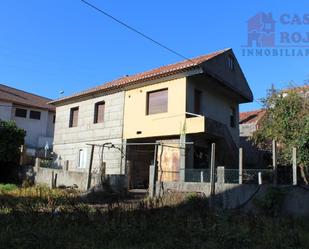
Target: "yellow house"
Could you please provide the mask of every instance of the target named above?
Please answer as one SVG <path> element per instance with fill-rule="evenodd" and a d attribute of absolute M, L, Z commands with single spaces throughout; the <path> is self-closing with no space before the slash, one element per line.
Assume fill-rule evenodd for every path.
<path fill-rule="evenodd" d="M 202 170 L 209 167 L 211 143 L 215 142 L 217 149 L 216 162 L 227 167 L 235 167 L 237 162 L 237 150 L 239 142 L 238 109 L 239 104 L 252 101 L 253 97 L 247 82 L 231 48 L 220 51 L 154 69 L 146 72 L 124 77 L 74 95 L 57 100 L 52 103 L 56 105 L 55 152 L 59 158 L 59 165 L 64 161 L 69 161 L 69 169 L 81 171 L 87 171 L 86 163 L 89 157 L 87 144 L 112 144 L 111 148 L 102 152 L 99 146 L 94 153 L 94 168 L 98 168 L 102 159 L 106 164 L 106 174 L 126 175 L 131 188 L 147 187 L 149 174 L 149 165 L 156 163 L 159 171 L 158 177 L 163 181 L 172 181 L 177 180 L 188 181 Z M 121 150 L 114 150 L 117 146 Z"/>
<path fill-rule="evenodd" d="M 217 163 L 229 167 L 236 167 L 239 141 L 238 112 L 238 104 L 252 101 L 252 93 L 237 61 L 231 49 L 227 49 L 219 52 L 163 67 L 144 73 L 142 77 L 163 72 L 169 72 L 169 75 L 149 80 L 131 89 L 127 89 L 125 94 L 123 138 L 132 146 L 127 146 L 127 159 L 130 169 L 130 184 L 137 187 L 147 183 L 149 174 L 149 166 L 156 159 L 160 176 L 162 181 L 187 180 L 200 174 L 200 170 L 209 168 L 210 160 L 210 144 L 216 142 L 218 152 Z M 158 148 L 155 152 L 153 143 L 163 143 Z"/>

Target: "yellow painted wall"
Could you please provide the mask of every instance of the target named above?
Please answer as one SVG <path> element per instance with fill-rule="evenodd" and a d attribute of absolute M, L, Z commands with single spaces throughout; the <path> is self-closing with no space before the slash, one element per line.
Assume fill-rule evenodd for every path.
<path fill-rule="evenodd" d="M 186 77 L 172 80 L 143 87 L 127 91 L 125 92 L 124 126 L 123 135 L 124 139 L 137 138 L 154 137 L 161 136 L 180 135 L 185 119 L 186 105 Z M 149 115 L 146 114 L 147 96 L 147 92 L 168 88 L 168 112 Z M 204 132 L 204 118 L 190 118 L 191 120 L 186 122 L 187 130 L 188 133 L 195 132 Z M 141 134 L 137 134 L 137 131 L 141 131 Z"/>

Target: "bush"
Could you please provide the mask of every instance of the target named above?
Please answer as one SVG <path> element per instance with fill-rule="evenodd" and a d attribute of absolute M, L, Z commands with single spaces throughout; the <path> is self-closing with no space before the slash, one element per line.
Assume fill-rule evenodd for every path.
<path fill-rule="evenodd" d="M 14 184 L 0 184 L 0 192 L 6 192 L 11 191 L 17 189 L 17 186 Z"/>
<path fill-rule="evenodd" d="M 20 146 L 24 144 L 24 138 L 26 134 L 26 132 L 22 129 L 18 128 L 15 123 L 16 122 L 10 121 L 0 121 L 0 162 L 4 163 L 8 162 L 11 163 L 17 163 L 19 159 L 19 157 L 20 149 L 19 151 Z"/>

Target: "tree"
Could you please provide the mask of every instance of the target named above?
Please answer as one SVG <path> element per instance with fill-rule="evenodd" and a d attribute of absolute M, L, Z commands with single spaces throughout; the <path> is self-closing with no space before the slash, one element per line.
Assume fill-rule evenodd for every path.
<path fill-rule="evenodd" d="M 4 162 L 17 163 L 19 159 L 19 150 L 20 146 L 24 144 L 24 138 L 26 134 L 26 131 L 17 127 L 14 121 L 1 121 L 0 119 L 0 162 Z"/>
<path fill-rule="evenodd" d="M 253 135 L 253 141 L 259 147 L 265 149 L 271 149 L 271 140 L 275 140 L 278 142 L 279 162 L 282 165 L 291 165 L 292 159 L 292 148 L 297 147 L 297 163 L 301 170 L 302 178 L 307 185 L 308 181 L 306 177 L 306 172 L 308 171 L 309 161 L 309 98 L 304 95 L 300 94 L 299 88 L 297 89 L 292 89 L 282 92 L 280 92 L 272 88 L 268 93 L 267 97 L 263 101 L 266 113 L 261 120 L 259 128 Z"/>

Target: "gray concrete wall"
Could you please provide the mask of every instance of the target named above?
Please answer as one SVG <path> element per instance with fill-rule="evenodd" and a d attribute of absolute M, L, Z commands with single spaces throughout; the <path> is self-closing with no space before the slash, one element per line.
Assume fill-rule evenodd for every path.
<path fill-rule="evenodd" d="M 84 168 L 79 168 L 79 152 L 82 148 L 86 153 L 87 161 L 90 156 L 90 146 L 86 144 L 103 144 L 108 142 L 116 144 L 116 146 L 121 147 L 122 141 L 124 97 L 124 91 L 112 94 L 104 95 L 103 94 L 90 98 L 59 106 L 56 107 L 56 118 L 54 140 L 54 151 L 56 158 L 55 163 L 62 166 L 67 159 L 69 162 L 69 170 L 83 172 L 88 171 L 87 166 Z M 124 174 L 124 169 L 121 151 L 114 149 L 105 149 L 103 155 L 103 159 L 106 163 L 106 174 Z M 95 102 L 96 103 L 101 101 L 105 101 L 104 123 L 94 123 Z M 77 127 L 69 127 L 70 113 L 70 108 L 79 107 L 78 123 Z M 93 171 L 99 171 L 100 163 L 102 156 L 102 151 L 99 147 L 95 147 L 93 163 Z"/>
<path fill-rule="evenodd" d="M 227 184 L 229 183 L 220 184 L 216 183 L 215 188 L 216 201 L 217 205 L 227 209 L 241 208 L 246 211 L 258 212 L 253 202 L 253 198 L 262 199 L 270 188 L 274 185 L 267 185 L 239 184 Z M 281 210 L 282 214 L 298 216 L 309 216 L 309 189 L 305 189 L 300 187 L 284 186 L 280 186 L 284 192 L 284 199 Z M 210 198 L 210 183 L 200 183 L 178 182 L 162 182 L 160 183 L 156 182 L 156 196 L 175 191 L 178 192 L 196 192 L 203 193 L 206 198 Z"/>
<path fill-rule="evenodd" d="M 12 106 L 12 104 L 7 102 L 0 101 L 0 120 L 6 121 L 11 120 Z"/>
<path fill-rule="evenodd" d="M 56 169 L 36 167 L 35 170 L 35 175 L 34 179 L 36 184 L 42 184 L 47 186 L 52 187 L 52 178 L 57 175 L 56 187 L 61 186 L 65 186 L 69 187 L 70 186 L 77 185 L 78 189 L 82 191 L 87 190 L 88 180 L 88 173 L 84 172 L 69 171 L 61 169 Z M 107 183 L 109 183 L 112 190 L 117 191 L 123 191 L 125 186 L 125 177 L 122 175 L 107 175 L 106 179 Z M 100 185 L 100 178 L 99 174 L 92 173 L 91 178 L 91 182 L 90 187 L 92 187 Z"/>
<path fill-rule="evenodd" d="M 246 124 L 241 124 L 239 125 L 240 135 L 242 137 L 248 137 L 253 135 L 253 134 L 256 130 L 256 123 L 250 123 Z"/>
<path fill-rule="evenodd" d="M 42 137 L 46 137 L 49 139 L 47 140 L 52 140 L 53 130 L 53 124 L 49 124 L 53 120 L 49 117 L 54 114 L 46 110 L 39 109 L 26 107 L 22 106 L 13 105 L 12 109 L 11 110 L 11 119 L 15 121 L 18 127 L 22 128 L 22 129 L 26 130 L 25 144 L 30 148 L 36 148 L 41 147 L 41 144 L 39 144 L 39 138 Z M 27 116 L 26 118 L 18 117 L 15 116 L 15 112 L 16 108 L 20 108 L 28 110 L 27 111 Z M 30 110 L 42 112 L 41 113 L 41 115 L 40 120 L 32 119 L 30 119 Z M 45 147 L 45 142 L 44 145 Z"/>
<path fill-rule="evenodd" d="M 238 127 L 239 119 L 239 106 L 237 102 L 228 96 L 220 92 L 215 89 L 208 87 L 208 81 L 212 79 L 206 78 L 203 80 L 195 80 L 192 78 L 187 78 L 187 112 L 194 113 L 194 93 L 195 89 L 202 92 L 201 101 L 201 114 L 206 117 L 206 123 L 207 121 L 207 117 L 226 125 L 237 147 L 239 144 L 239 125 Z M 236 117 L 235 118 L 236 122 L 235 127 L 230 127 L 230 109 L 231 107 L 235 108 L 236 114 L 235 112 Z"/>

